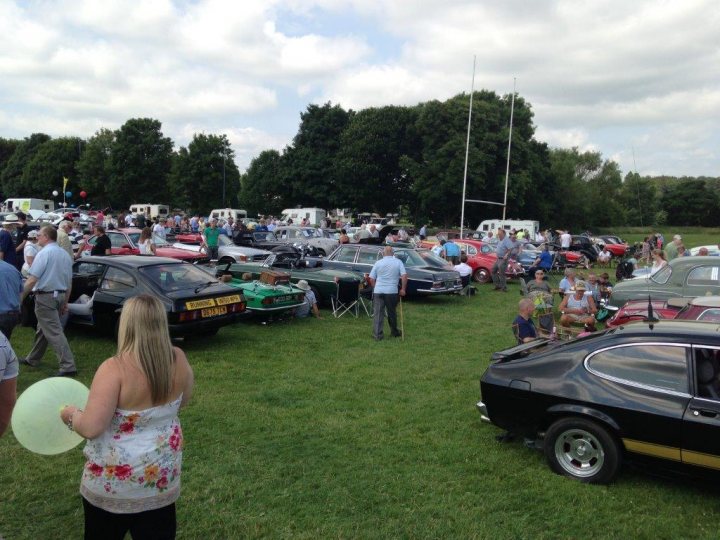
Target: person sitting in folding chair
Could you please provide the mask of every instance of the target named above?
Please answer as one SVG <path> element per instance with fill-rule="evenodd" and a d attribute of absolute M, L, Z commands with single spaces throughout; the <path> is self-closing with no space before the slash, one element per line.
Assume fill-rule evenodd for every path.
<path fill-rule="evenodd" d="M 460 274 L 461 282 L 463 286 L 462 291 L 458 294 L 464 295 L 468 295 L 470 286 L 471 276 L 473 272 L 471 267 L 467 263 L 467 255 L 463 252 L 460 257 L 460 263 L 455 265 L 454 266 L 454 270 Z"/>
<path fill-rule="evenodd" d="M 576 281 L 572 294 L 566 294 L 559 307 L 562 314 L 560 321 L 561 326 L 568 328 L 573 324 L 584 324 L 587 331 L 595 331 L 595 314 L 597 311 L 594 300 L 591 295 L 585 295 L 586 289 L 586 284 L 582 281 Z"/>
<path fill-rule="evenodd" d="M 519 301 L 519 305 L 518 309 L 519 313 L 513 322 L 513 332 L 519 344 L 531 341 L 537 338 L 537 332 L 533 321 L 531 317 L 535 309 L 535 305 L 533 301 L 528 298 L 524 298 Z"/>

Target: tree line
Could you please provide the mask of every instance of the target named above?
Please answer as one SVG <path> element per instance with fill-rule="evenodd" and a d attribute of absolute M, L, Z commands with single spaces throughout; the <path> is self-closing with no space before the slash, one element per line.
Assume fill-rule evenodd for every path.
<path fill-rule="evenodd" d="M 435 100 L 412 106 L 389 106 L 352 111 L 330 103 L 309 105 L 301 114 L 298 132 L 286 149 L 262 151 L 241 175 L 234 161 L 234 154 L 226 135 L 196 134 L 188 145 L 175 150 L 173 141 L 162 134 L 160 121 L 147 118 L 130 119 L 116 131 L 102 129 L 87 140 L 74 137 L 52 138 L 40 132 L 22 140 L 0 139 L 0 192 L 4 195 L 49 198 L 53 190 L 62 191 L 62 177 L 69 178 L 70 204 L 90 203 L 96 207 L 126 208 L 134 202 L 162 203 L 203 214 L 222 205 L 247 209 L 250 214 L 279 214 L 284 207 L 311 206 L 401 214 L 410 221 L 452 227 L 460 222 L 470 95 L 463 93 L 444 101 Z M 618 164 L 596 152 L 581 152 L 576 148 L 552 148 L 535 138 L 532 107 L 518 94 L 515 100 L 506 216 L 510 218 L 536 219 L 544 225 L 580 229 L 620 226 L 720 225 L 720 178 L 650 177 L 631 172 L 623 176 Z M 474 93 L 467 172 L 466 199 L 503 202 L 512 97 L 485 90 Z M 465 226 L 474 227 L 484 219 L 501 216 L 501 207 L 480 203 L 466 203 Z M 87 202 L 79 199 L 81 189 L 88 194 Z"/>

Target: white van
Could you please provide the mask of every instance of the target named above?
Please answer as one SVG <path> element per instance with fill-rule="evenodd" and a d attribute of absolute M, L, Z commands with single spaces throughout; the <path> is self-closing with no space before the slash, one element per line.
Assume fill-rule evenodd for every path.
<path fill-rule="evenodd" d="M 538 221 L 528 220 L 513 220 L 491 219 L 482 221 L 476 230 L 484 235 L 491 231 L 495 234 L 498 229 L 510 230 L 515 229 L 516 231 L 523 230 L 528 230 L 533 240 L 536 237 L 540 228 Z"/>
<path fill-rule="evenodd" d="M 27 213 L 31 210 L 39 210 L 45 212 L 52 212 L 55 208 L 54 200 L 45 200 L 33 198 L 10 198 L 3 202 L 6 210 L 10 212 L 15 211 L 20 211 Z"/>
<path fill-rule="evenodd" d="M 130 212 L 133 214 L 143 214 L 150 217 L 152 219 L 156 217 L 163 219 L 167 218 L 170 210 L 168 205 L 154 204 L 134 204 L 130 206 Z"/>
<path fill-rule="evenodd" d="M 293 225 L 299 225 L 303 218 L 307 218 L 311 224 L 317 226 L 321 224 L 321 221 L 325 219 L 327 215 L 326 211 L 320 208 L 294 208 L 290 209 L 284 209 L 282 212 L 282 220 L 285 222 L 292 218 Z"/>
<path fill-rule="evenodd" d="M 216 218 L 220 220 L 225 221 L 230 217 L 232 217 L 236 223 L 247 218 L 247 211 L 242 209 L 236 209 L 226 208 L 224 209 L 215 209 L 211 211 L 210 216 L 212 218 Z"/>

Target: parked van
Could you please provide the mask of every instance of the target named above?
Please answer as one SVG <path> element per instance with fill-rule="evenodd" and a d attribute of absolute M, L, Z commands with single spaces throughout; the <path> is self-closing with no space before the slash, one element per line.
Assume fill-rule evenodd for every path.
<path fill-rule="evenodd" d="M 311 224 L 316 226 L 320 225 L 321 221 L 325 219 L 327 215 L 326 211 L 320 208 L 294 208 L 290 209 L 284 209 L 282 212 L 282 220 L 286 222 L 291 218 L 294 225 L 298 225 L 303 218 L 307 218 Z"/>
<path fill-rule="evenodd" d="M 223 209 L 215 209 L 211 211 L 210 216 L 212 218 L 217 218 L 220 220 L 226 221 L 229 217 L 233 218 L 236 223 L 247 218 L 247 211 L 242 209 L 237 209 L 225 208 Z"/>
<path fill-rule="evenodd" d="M 45 212 L 52 212 L 55 208 L 54 200 L 45 200 L 33 198 L 9 198 L 4 203 L 5 209 L 10 212 L 19 210 L 27 214 L 29 210 L 39 210 Z"/>
<path fill-rule="evenodd" d="M 539 221 L 527 220 L 513 220 L 491 219 L 482 221 L 476 230 L 484 235 L 491 231 L 495 232 L 499 229 L 510 230 L 515 229 L 516 231 L 521 230 L 528 230 L 534 240 L 540 229 Z"/>
<path fill-rule="evenodd" d="M 156 217 L 163 219 L 167 218 L 170 210 L 168 205 L 154 204 L 134 204 L 130 206 L 130 212 L 133 214 L 144 214 L 152 219 Z"/>

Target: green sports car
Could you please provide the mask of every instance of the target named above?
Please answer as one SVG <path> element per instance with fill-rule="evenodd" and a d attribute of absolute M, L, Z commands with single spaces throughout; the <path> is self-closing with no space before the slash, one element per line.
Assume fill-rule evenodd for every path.
<path fill-rule="evenodd" d="M 242 291 L 247 303 L 247 308 L 253 315 L 268 319 L 281 317 L 303 304 L 305 295 L 303 290 L 287 282 L 272 285 L 258 280 L 249 281 L 233 278 L 227 284 Z"/>
<path fill-rule="evenodd" d="M 316 261 L 307 261 L 301 257 L 300 252 L 291 246 L 282 246 L 264 261 L 260 262 L 249 261 L 222 266 L 217 269 L 218 275 L 229 274 L 234 278 L 242 278 L 243 274 L 249 273 L 252 280 L 258 280 L 263 272 L 271 271 L 289 273 L 291 283 L 296 284 L 301 280 L 306 280 L 315 294 L 317 301 L 319 305 L 329 305 L 332 298 L 337 296 L 338 286 L 340 282 L 346 287 L 352 288 L 354 282 L 361 291 L 365 286 L 365 281 L 362 273 L 353 271 L 327 268 L 322 268 L 322 260 Z M 248 310 L 253 306 L 248 305 Z"/>

